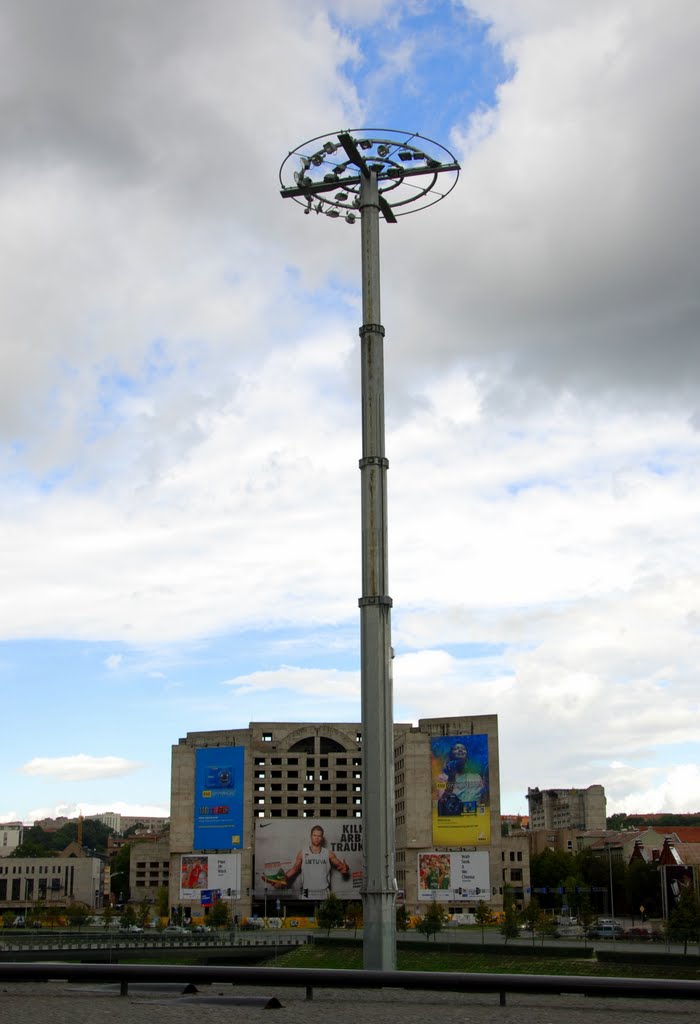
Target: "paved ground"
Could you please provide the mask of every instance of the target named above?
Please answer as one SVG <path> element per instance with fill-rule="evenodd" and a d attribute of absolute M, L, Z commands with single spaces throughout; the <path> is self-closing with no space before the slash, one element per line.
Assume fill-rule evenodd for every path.
<path fill-rule="evenodd" d="M 690 1024 L 700 1015 L 699 1001 L 643 1000 L 573 996 L 508 995 L 506 1007 L 500 1006 L 498 995 L 477 994 L 462 996 L 451 993 L 315 989 L 313 1001 L 306 1001 L 304 989 L 276 986 L 267 990 L 241 986 L 234 989 L 228 985 L 202 986 L 197 995 L 181 995 L 181 986 L 130 986 L 128 996 L 120 997 L 118 985 L 73 985 L 59 981 L 41 984 L 4 982 L 0 984 L 0 1020 L 20 1024 L 200 1024 L 237 1024 L 265 1017 L 287 1024 L 339 1024 L 358 1021 L 362 1024 L 493 1024 L 644 1024 Z M 233 999 L 274 997 L 283 1005 L 278 1009 L 267 1009 L 262 1005 L 245 1005 Z"/>

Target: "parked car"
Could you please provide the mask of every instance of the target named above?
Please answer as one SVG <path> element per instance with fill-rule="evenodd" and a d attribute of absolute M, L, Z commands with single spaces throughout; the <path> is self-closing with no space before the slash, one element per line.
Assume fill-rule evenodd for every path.
<path fill-rule="evenodd" d="M 621 938 L 625 935 L 624 930 L 618 923 L 606 922 L 595 927 L 588 932 L 588 938 L 611 939 Z"/>
<path fill-rule="evenodd" d="M 640 927 L 632 927 L 625 932 L 624 937 L 634 941 L 651 941 L 651 934 L 648 929 Z"/>

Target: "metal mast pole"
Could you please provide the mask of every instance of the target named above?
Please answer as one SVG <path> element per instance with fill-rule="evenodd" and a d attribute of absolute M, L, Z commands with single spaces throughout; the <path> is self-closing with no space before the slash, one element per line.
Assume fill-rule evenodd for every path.
<path fill-rule="evenodd" d="M 355 223 L 359 212 L 361 222 L 363 322 L 361 328 L 362 426 L 361 491 L 362 551 L 362 593 L 360 605 L 363 756 L 364 969 L 387 971 L 396 967 L 394 757 L 390 616 L 392 602 L 388 594 L 387 523 L 387 460 L 385 454 L 383 348 L 384 330 L 380 316 L 379 215 L 389 224 L 396 224 L 398 216 L 436 204 L 453 189 L 461 167 L 447 149 L 417 134 L 382 129 L 339 132 L 309 140 L 287 155 L 280 169 L 281 195 L 303 205 L 305 214 L 315 213 Z"/>
<path fill-rule="evenodd" d="M 361 515 L 362 527 L 362 595 L 360 599 L 363 768 L 364 929 L 364 969 L 394 970 L 396 966 L 394 773 L 390 614 L 392 601 L 388 594 L 387 514 L 387 462 L 385 450 L 383 343 L 384 332 L 380 312 L 379 207 L 377 176 L 373 171 L 360 185 L 363 322 L 360 329 L 362 397 Z"/>

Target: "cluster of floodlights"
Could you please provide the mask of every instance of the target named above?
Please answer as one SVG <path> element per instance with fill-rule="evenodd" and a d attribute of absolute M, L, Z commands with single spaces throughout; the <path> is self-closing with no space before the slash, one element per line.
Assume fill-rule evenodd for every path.
<path fill-rule="evenodd" d="M 446 196 L 455 186 L 460 168 L 453 154 L 443 146 L 417 134 L 384 129 L 364 129 L 345 131 L 312 139 L 290 152 L 283 162 L 279 173 L 282 196 L 293 199 L 303 206 L 306 214 L 313 212 L 333 218 L 343 218 L 352 225 L 360 215 L 360 192 L 363 180 L 374 174 L 377 179 L 380 211 L 388 222 L 395 222 L 396 218 L 434 204 Z"/>

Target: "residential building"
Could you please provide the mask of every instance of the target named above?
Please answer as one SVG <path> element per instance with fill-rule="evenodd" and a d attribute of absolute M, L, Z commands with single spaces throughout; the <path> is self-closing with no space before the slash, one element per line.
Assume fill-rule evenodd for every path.
<path fill-rule="evenodd" d="M 22 842 L 23 830 L 23 826 L 19 823 L 0 824 L 0 857 L 4 857 L 8 856 L 14 852 Z"/>
<path fill-rule="evenodd" d="M 169 885 L 170 861 L 170 852 L 168 838 L 162 838 L 156 841 L 135 842 L 130 848 L 129 887 L 132 901 L 139 902 L 146 901 L 155 902 L 158 890 Z"/>
<path fill-rule="evenodd" d="M 600 785 L 592 785 L 584 789 L 550 789 L 528 788 L 527 794 L 530 830 L 535 831 L 540 829 L 553 830 L 565 829 L 584 830 L 606 829 L 606 801 L 604 787 Z"/>

